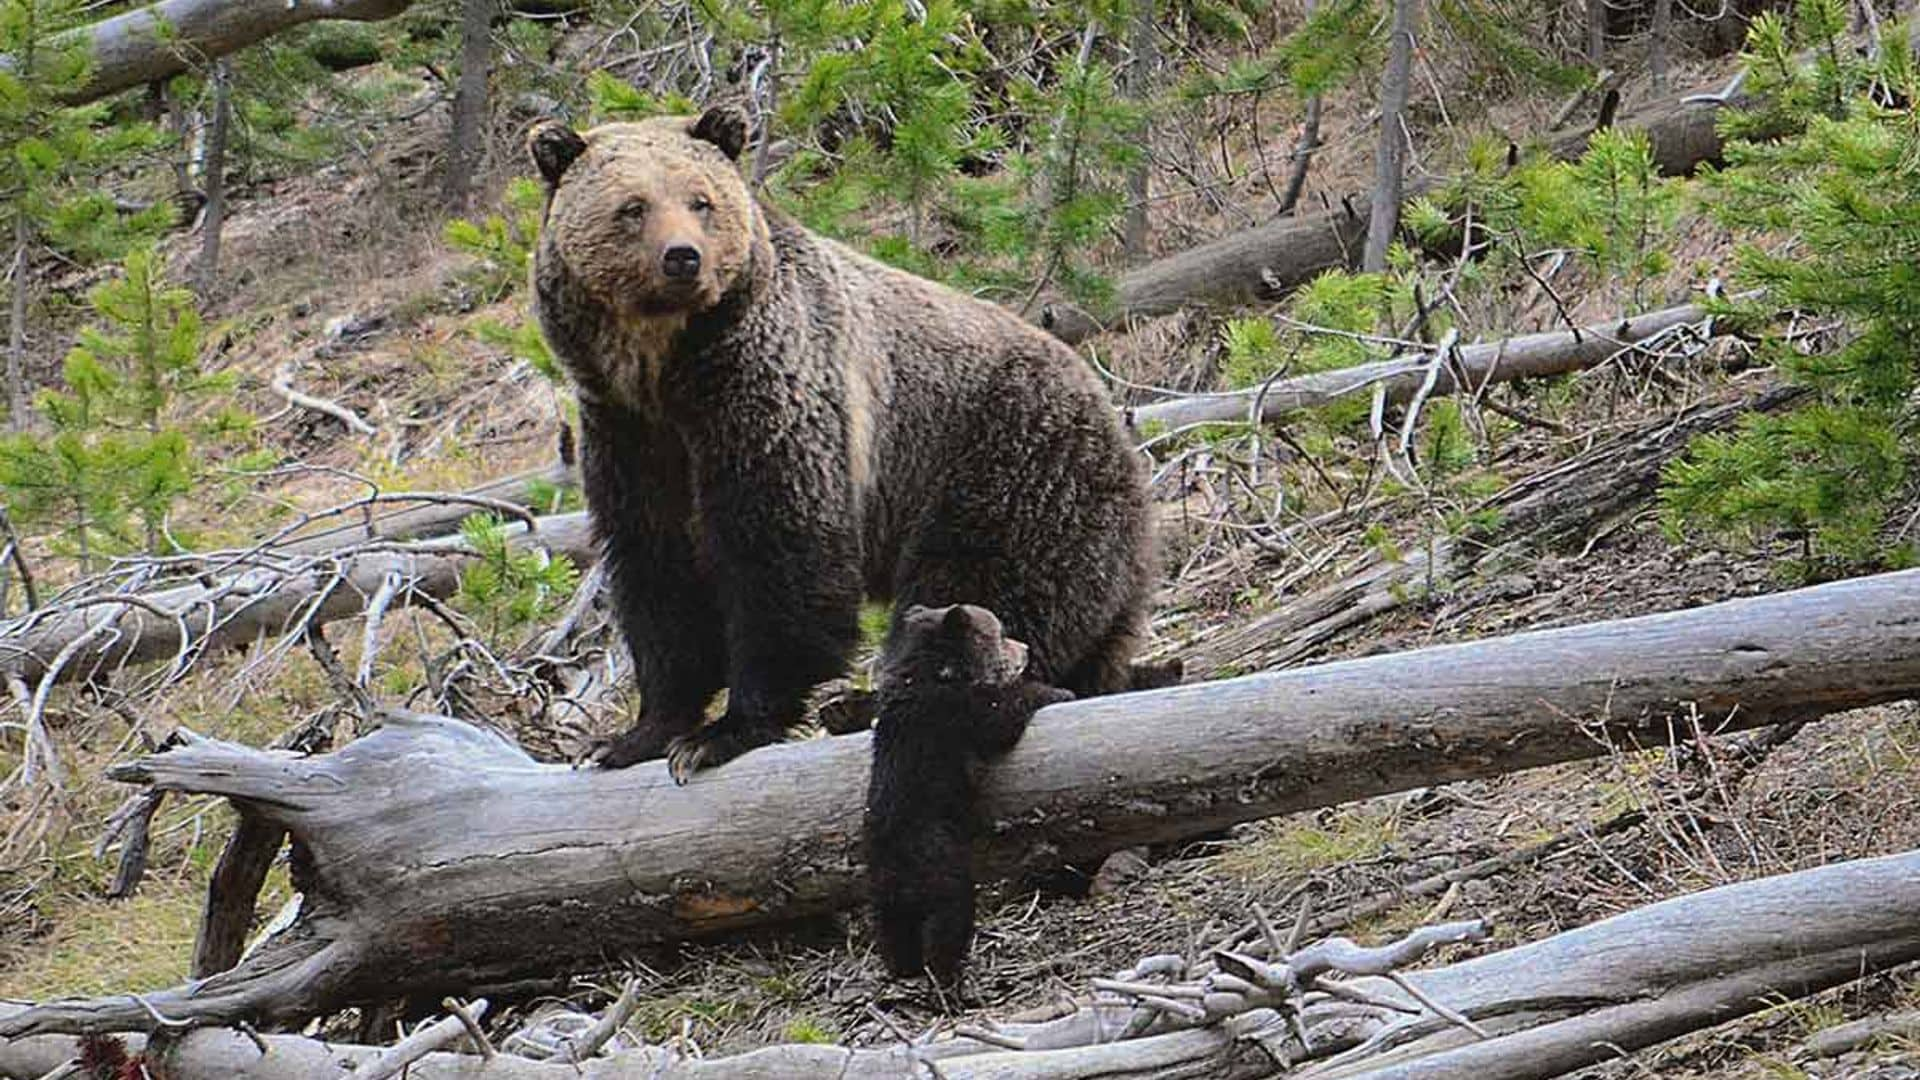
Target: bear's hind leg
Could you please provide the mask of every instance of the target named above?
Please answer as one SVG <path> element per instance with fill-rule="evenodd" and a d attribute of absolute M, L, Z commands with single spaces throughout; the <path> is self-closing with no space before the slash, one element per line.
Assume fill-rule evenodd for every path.
<path fill-rule="evenodd" d="M 966 889 L 935 899 L 928 913 L 925 924 L 925 966 L 937 983 L 944 987 L 955 987 L 968 956 L 975 925 L 974 897 L 970 885 Z"/>
<path fill-rule="evenodd" d="M 922 933 L 926 918 L 924 910 L 915 905 L 876 903 L 874 915 L 879 949 L 891 975 L 904 978 L 919 974 L 923 969 Z"/>

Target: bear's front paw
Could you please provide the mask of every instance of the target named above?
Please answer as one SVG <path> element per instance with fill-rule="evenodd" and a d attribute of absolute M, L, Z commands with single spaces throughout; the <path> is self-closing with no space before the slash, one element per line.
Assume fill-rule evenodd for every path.
<path fill-rule="evenodd" d="M 606 769 L 618 769 L 659 758 L 666 754 L 672 739 L 670 732 L 664 726 L 643 721 L 619 736 L 598 742 L 586 755 L 585 764 Z"/>
<path fill-rule="evenodd" d="M 780 729 L 766 724 L 743 722 L 729 714 L 706 726 L 671 740 L 666 749 L 669 773 L 677 784 L 685 785 L 696 771 L 721 765 L 748 751 L 777 741 L 781 734 Z"/>

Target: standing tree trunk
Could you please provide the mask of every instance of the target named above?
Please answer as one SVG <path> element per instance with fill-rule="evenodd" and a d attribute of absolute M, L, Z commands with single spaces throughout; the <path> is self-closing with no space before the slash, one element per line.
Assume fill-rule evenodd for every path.
<path fill-rule="evenodd" d="M 25 382 L 24 357 L 26 342 L 25 326 L 29 284 L 29 265 L 28 254 L 30 231 L 24 207 L 16 205 L 14 213 L 14 253 L 12 271 L 13 285 L 10 309 L 10 332 L 6 366 L 10 431 L 24 431 L 27 422 L 28 406 Z"/>
<path fill-rule="evenodd" d="M 1153 0 L 1135 0 L 1130 29 L 1130 59 L 1126 70 L 1124 90 L 1128 98 L 1145 113 L 1151 89 L 1152 73 L 1157 60 L 1155 13 Z M 1150 195 L 1151 152 L 1151 122 L 1140 132 L 1141 160 L 1129 170 L 1127 177 L 1128 206 L 1123 224 L 1123 247 L 1128 261 L 1136 261 L 1146 256 L 1149 230 L 1148 204 Z"/>
<path fill-rule="evenodd" d="M 452 111 L 452 127 L 442 192 L 450 212 L 463 212 L 469 207 L 474 176 L 481 156 L 484 122 L 488 112 L 488 90 L 491 62 L 490 24 L 497 0 L 462 0 L 460 70 Z"/>
<path fill-rule="evenodd" d="M 1404 114 L 1409 96 L 1415 27 L 1419 16 L 1417 0 L 1395 0 L 1390 38 L 1389 57 L 1380 82 L 1380 130 L 1370 220 L 1361 267 L 1364 272 L 1373 273 L 1385 270 L 1387 253 L 1398 225 L 1407 142 Z"/>
<path fill-rule="evenodd" d="M 1652 93 L 1663 96 L 1668 93 L 1670 60 L 1669 54 L 1672 23 L 1672 0 L 1654 0 L 1654 4 L 1650 30 L 1649 53 L 1649 65 Z"/>
<path fill-rule="evenodd" d="M 1587 59 L 1596 71 L 1602 68 L 1605 58 L 1607 14 L 1607 0 L 1587 0 Z"/>
<path fill-rule="evenodd" d="M 781 39 L 777 31 L 771 38 L 764 66 L 764 76 L 766 80 L 766 92 L 763 100 L 758 87 L 754 88 L 753 105 L 758 111 L 758 136 L 751 164 L 750 184 L 756 191 L 763 186 L 769 169 L 770 152 L 773 139 L 773 122 L 779 106 L 779 69 L 782 51 Z"/>
<path fill-rule="evenodd" d="M 232 74 L 229 60 L 221 57 L 211 68 L 212 114 L 206 142 L 202 181 L 206 197 L 201 249 L 195 272 L 195 291 L 203 304 L 211 300 L 217 277 L 225 209 L 225 156 L 230 124 Z"/>
<path fill-rule="evenodd" d="M 190 162 L 192 157 L 191 141 L 192 127 L 187 104 L 165 79 L 154 84 L 160 87 L 166 110 L 166 122 L 177 144 L 171 162 L 177 192 L 184 193 L 193 190 Z"/>

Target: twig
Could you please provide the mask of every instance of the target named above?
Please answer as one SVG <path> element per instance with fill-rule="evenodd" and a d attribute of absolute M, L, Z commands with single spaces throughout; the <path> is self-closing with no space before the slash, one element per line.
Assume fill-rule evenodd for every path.
<path fill-rule="evenodd" d="M 636 1012 L 640 1003 L 638 978 L 629 978 L 617 999 L 591 1028 L 576 1041 L 572 1042 L 561 1057 L 562 1063 L 577 1064 L 593 1056 L 622 1030 Z"/>
<path fill-rule="evenodd" d="M 488 1004 L 485 999 L 476 999 L 457 1015 L 447 1017 L 419 1029 L 374 1058 L 363 1063 L 349 1074 L 348 1080 L 386 1080 L 399 1074 L 410 1065 L 431 1053 L 449 1046 L 467 1033 L 467 1023 L 484 1014 Z M 461 1015 L 471 1012 L 471 1017 Z"/>
<path fill-rule="evenodd" d="M 461 1003 L 457 998 L 450 996 L 443 999 L 442 1004 L 465 1029 L 469 1038 L 475 1046 L 483 1060 L 490 1060 L 498 1055 L 482 1028 L 470 1007 Z M 484 1001 L 476 1001 L 476 1005 L 484 1008 Z"/>
<path fill-rule="evenodd" d="M 269 388 L 293 406 L 319 412 L 337 419 L 351 429 L 365 435 L 377 434 L 377 430 L 354 411 L 336 402 L 297 391 L 291 385 L 292 370 L 290 365 L 282 365 L 269 381 Z"/>
<path fill-rule="evenodd" d="M 403 577 L 397 569 L 387 572 L 368 605 L 363 627 L 360 652 L 354 682 L 369 696 L 374 663 L 379 651 L 379 637 L 381 624 L 385 614 L 402 587 Z"/>

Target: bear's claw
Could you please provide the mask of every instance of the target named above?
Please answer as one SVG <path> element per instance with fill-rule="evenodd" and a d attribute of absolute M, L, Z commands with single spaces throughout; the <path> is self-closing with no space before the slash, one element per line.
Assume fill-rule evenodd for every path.
<path fill-rule="evenodd" d="M 730 716 L 722 716 L 719 720 L 673 739 L 667 744 L 666 753 L 669 772 L 675 783 L 684 786 L 696 772 L 723 764 L 750 750 L 779 741 L 780 729 L 758 724 L 743 723 Z"/>

